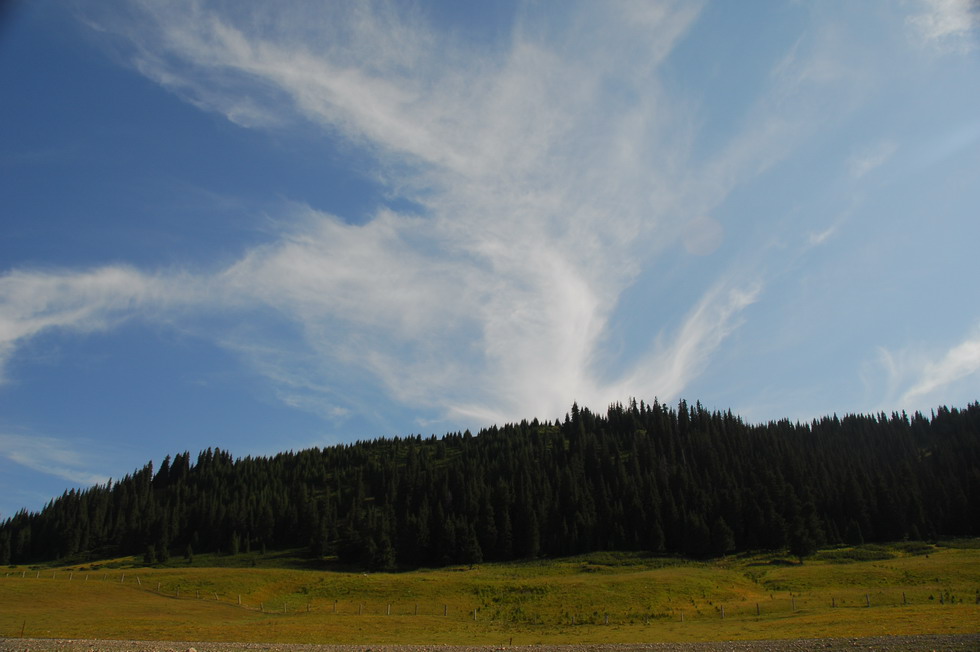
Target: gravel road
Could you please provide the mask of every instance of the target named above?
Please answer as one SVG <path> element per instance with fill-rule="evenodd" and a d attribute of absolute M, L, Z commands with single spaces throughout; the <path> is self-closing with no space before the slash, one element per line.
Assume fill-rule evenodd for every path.
<path fill-rule="evenodd" d="M 236 652 L 240 651 L 271 652 L 642 652 L 800 652 L 813 650 L 827 652 L 980 652 L 980 634 L 956 635 L 891 636 L 860 638 L 813 639 L 641 644 L 505 646 L 453 646 L 443 645 L 421 646 L 399 645 L 318 645 L 239 643 L 134 641 L 0 638 L 0 652 Z"/>

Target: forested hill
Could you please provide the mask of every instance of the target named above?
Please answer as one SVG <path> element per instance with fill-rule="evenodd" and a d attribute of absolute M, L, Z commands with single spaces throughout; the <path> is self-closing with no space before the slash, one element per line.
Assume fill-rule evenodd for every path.
<path fill-rule="evenodd" d="M 940 408 L 933 414 L 828 417 L 804 425 L 784 420 L 751 426 L 730 413 L 711 412 L 682 401 L 674 408 L 655 402 L 612 406 L 602 415 L 574 405 L 563 422 L 527 422 L 444 436 L 385 439 L 266 457 L 236 459 L 226 451 L 207 449 L 194 462 L 186 451 L 164 461 L 158 471 L 150 464 L 117 482 L 63 494 L 38 513 L 22 511 L 0 525 L 0 563 L 21 563 L 84 556 L 144 555 L 148 561 L 203 552 L 309 547 L 312 554 L 379 569 L 573 554 L 605 549 L 661 551 L 701 556 L 751 549 L 788 547 L 801 556 L 823 543 L 880 541 L 980 534 L 980 403 L 961 409 Z"/>

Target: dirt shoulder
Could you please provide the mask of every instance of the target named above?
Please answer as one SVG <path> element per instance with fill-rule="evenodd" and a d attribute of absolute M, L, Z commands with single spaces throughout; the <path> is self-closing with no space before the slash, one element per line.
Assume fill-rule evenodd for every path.
<path fill-rule="evenodd" d="M 0 652 L 232 652 L 243 651 L 290 652 L 485 652 L 496 651 L 519 652 L 796 652 L 815 650 L 827 652 L 857 652 L 861 651 L 892 652 L 980 652 L 980 633 L 960 635 L 887 636 L 859 638 L 812 639 L 678 643 L 585 645 L 495 646 L 401 645 L 326 645 L 160 641 L 0 638 Z"/>

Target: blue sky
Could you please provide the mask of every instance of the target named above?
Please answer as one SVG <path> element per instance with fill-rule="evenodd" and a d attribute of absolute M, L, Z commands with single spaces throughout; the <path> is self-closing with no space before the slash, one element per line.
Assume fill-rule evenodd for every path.
<path fill-rule="evenodd" d="M 39 507 L 66 488 L 104 482 L 171 453 L 217 446 L 243 457 L 385 436 L 436 434 L 533 417 L 561 419 L 574 401 L 600 411 L 614 401 L 687 399 L 755 421 L 960 405 L 980 399 L 980 9 L 956 0 L 885 2 L 601 2 L 457 3 L 39 0 L 13 6 L 0 25 L 0 517 Z"/>

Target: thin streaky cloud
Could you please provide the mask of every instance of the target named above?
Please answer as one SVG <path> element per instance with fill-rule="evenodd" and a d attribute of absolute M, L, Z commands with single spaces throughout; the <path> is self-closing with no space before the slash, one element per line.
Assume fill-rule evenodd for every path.
<path fill-rule="evenodd" d="M 0 453 L 10 461 L 38 472 L 56 477 L 81 485 L 106 484 L 110 478 L 90 470 L 92 464 L 91 455 L 80 450 L 81 446 L 79 441 L 43 436 L 0 433 Z"/>
<path fill-rule="evenodd" d="M 926 362 L 913 371 L 913 384 L 902 395 L 900 401 L 903 405 L 919 402 L 924 398 L 938 396 L 944 390 L 951 386 L 975 375 L 980 371 L 980 335 L 976 334 L 949 349 L 940 360 Z"/>
<path fill-rule="evenodd" d="M 630 374 L 607 397 L 610 402 L 639 388 L 654 396 L 669 400 L 678 398 L 691 381 L 703 373 L 717 349 L 744 321 L 744 311 L 759 300 L 763 287 L 759 281 L 738 284 L 723 282 L 708 290 L 684 320 L 674 337 L 666 342 L 661 337 L 648 355 L 639 360 Z"/>
<path fill-rule="evenodd" d="M 676 250 L 703 256 L 722 254 L 744 225 L 725 223 L 718 209 L 735 189 L 755 180 L 819 134 L 843 121 L 869 96 L 875 59 L 839 25 L 816 23 L 772 65 L 762 89 L 720 144 L 695 154 L 698 121 L 685 110 L 695 103 L 661 82 L 660 71 L 698 18 L 698 4 L 582 6 L 568 12 L 559 30 L 526 8 L 513 32 L 486 50 L 454 40 L 396 3 L 320 4 L 274 12 L 257 3 L 213 4 L 143 1 L 122 13 L 94 5 L 89 20 L 107 35 L 116 34 L 133 69 L 200 109 L 253 129 L 317 129 L 372 157 L 373 173 L 392 195 L 419 207 L 415 212 L 379 209 L 356 215 L 336 215 L 285 201 L 273 219 L 283 228 L 221 270 L 145 272 L 115 266 L 87 272 L 11 272 L 0 278 L 0 354 L 11 356 L 19 344 L 47 329 L 104 330 L 133 315 L 155 314 L 190 320 L 209 312 L 247 316 L 252 323 L 209 334 L 216 342 L 238 353 L 272 384 L 281 402 L 331 419 L 362 411 L 369 401 L 349 391 L 352 376 L 394 399 L 453 419 L 489 421 L 561 414 L 573 398 L 594 405 L 632 395 L 676 397 L 707 371 L 722 345 L 746 324 L 767 280 L 732 265 L 703 282 L 673 309 L 687 316 L 673 329 L 670 315 L 653 318 L 647 341 L 638 345 L 637 364 L 614 375 L 601 347 L 620 299 L 644 271 Z M 863 178 L 891 156 L 885 144 L 851 163 L 852 176 Z M 836 225 L 810 236 L 811 245 L 821 244 L 833 235 Z M 260 326 L 264 318 L 291 326 L 288 333 Z"/>
<path fill-rule="evenodd" d="M 156 308 L 170 306 L 187 298 L 182 276 L 158 277 L 148 276 L 133 268 L 124 266 L 109 266 L 87 271 L 36 271 L 14 270 L 0 277 L 0 379 L 4 378 L 4 366 L 18 345 L 45 331 L 53 329 L 68 329 L 85 332 L 110 329 L 120 320 L 125 320 L 148 306 Z"/>
<path fill-rule="evenodd" d="M 944 53 L 968 54 L 977 48 L 977 40 L 980 29 L 980 6 L 973 0 L 922 0 L 919 11 L 908 17 L 906 21 L 915 37 L 921 45 Z"/>
<path fill-rule="evenodd" d="M 894 141 L 886 140 L 855 153 L 848 162 L 848 168 L 851 175 L 854 179 L 860 179 L 866 175 L 884 164 L 891 159 L 899 147 Z"/>

